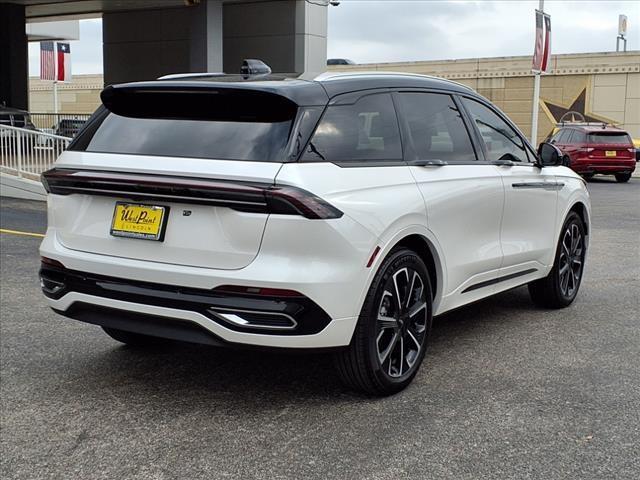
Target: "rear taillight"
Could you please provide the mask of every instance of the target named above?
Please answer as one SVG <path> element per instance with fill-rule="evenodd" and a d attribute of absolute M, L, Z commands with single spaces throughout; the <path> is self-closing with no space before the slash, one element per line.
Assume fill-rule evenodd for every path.
<path fill-rule="evenodd" d="M 342 217 L 342 212 L 314 194 L 298 187 L 290 186 L 276 186 L 266 183 L 240 182 L 224 180 L 127 173 L 65 169 L 53 169 L 42 173 L 42 182 L 47 192 L 60 195 L 80 194 L 180 202 L 227 207 L 238 211 L 290 215 L 299 215 L 309 219 L 333 219 Z"/>
<path fill-rule="evenodd" d="M 322 199 L 305 190 L 289 186 L 275 186 L 265 191 L 269 213 L 282 214 L 289 214 L 296 213 L 310 219 L 331 219 L 340 218 L 344 213 Z"/>

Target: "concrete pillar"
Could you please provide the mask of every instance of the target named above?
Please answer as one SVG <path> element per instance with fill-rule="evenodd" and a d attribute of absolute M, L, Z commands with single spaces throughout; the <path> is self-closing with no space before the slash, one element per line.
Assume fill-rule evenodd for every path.
<path fill-rule="evenodd" d="M 165 74 L 195 72 L 214 72 L 239 73 L 243 58 L 255 58 L 263 60 L 277 73 L 321 72 L 325 70 L 326 56 L 327 7 L 308 3 L 303 0 L 269 0 L 257 2 L 253 0 L 226 2 L 222 0 L 202 0 L 199 4 L 171 8 L 109 13 L 103 15 L 104 84 L 154 79 Z"/>
<path fill-rule="evenodd" d="M 222 0 L 207 0 L 193 6 L 183 6 L 172 8 L 109 13 L 103 14 L 103 56 L 105 85 L 140 80 L 151 80 L 166 74 L 193 72 L 222 71 Z"/>
<path fill-rule="evenodd" d="M 270 0 L 261 2 L 241 2 L 225 3 L 223 7 L 223 61 L 225 73 L 238 73 L 243 58 L 254 58 L 261 59 L 271 67 L 274 73 L 300 73 L 312 71 L 322 72 L 326 69 L 327 6 L 310 4 L 302 0 Z"/>
<path fill-rule="evenodd" d="M 25 28 L 25 6 L 16 4 L 0 3 L 0 104 L 6 103 L 6 106 L 28 110 L 28 57 L 27 38 Z"/>

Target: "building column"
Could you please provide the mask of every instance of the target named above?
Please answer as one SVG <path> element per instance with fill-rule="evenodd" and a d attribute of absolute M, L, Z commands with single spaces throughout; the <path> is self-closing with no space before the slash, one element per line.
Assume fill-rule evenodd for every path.
<path fill-rule="evenodd" d="M 315 5 L 303 0 L 273 0 L 254 2 L 248 0 L 223 4 L 223 64 L 225 73 L 238 73 L 243 59 L 248 58 L 260 59 L 270 66 L 274 73 L 300 74 L 306 72 L 321 72 L 326 70 L 327 5 Z"/>
<path fill-rule="evenodd" d="M 16 4 L 0 3 L 0 105 L 27 110 L 28 106 L 28 51 L 25 24 L 25 6 Z"/>
<path fill-rule="evenodd" d="M 206 9 L 206 72 L 223 72 L 223 11 L 222 0 L 207 0 Z"/>

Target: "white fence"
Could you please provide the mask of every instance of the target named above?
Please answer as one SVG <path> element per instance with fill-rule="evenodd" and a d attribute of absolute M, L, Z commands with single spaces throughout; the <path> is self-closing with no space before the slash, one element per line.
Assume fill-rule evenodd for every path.
<path fill-rule="evenodd" d="M 18 177 L 37 178 L 44 171 L 52 167 L 55 160 L 71 141 L 71 138 L 45 133 L 40 131 L 0 125 L 0 170 L 4 173 L 12 174 Z"/>

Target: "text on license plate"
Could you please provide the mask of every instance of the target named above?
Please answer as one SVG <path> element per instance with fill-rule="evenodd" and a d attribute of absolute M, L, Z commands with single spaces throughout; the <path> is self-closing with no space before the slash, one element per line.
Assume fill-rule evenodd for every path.
<path fill-rule="evenodd" d="M 115 205 L 110 234 L 114 236 L 163 241 L 168 207 L 134 204 L 119 202 Z"/>
<path fill-rule="evenodd" d="M 615 157 L 616 155 L 616 151 L 605 151 L 605 156 L 608 157 Z"/>

